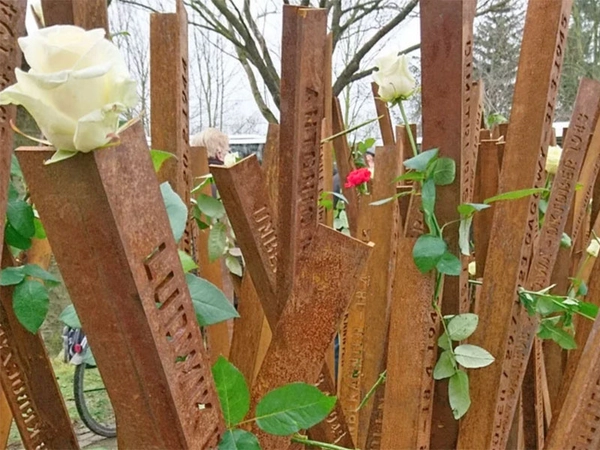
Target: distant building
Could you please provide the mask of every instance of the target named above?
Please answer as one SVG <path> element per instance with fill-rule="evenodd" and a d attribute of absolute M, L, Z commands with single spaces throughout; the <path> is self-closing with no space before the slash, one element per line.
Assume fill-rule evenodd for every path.
<path fill-rule="evenodd" d="M 262 135 L 246 134 L 241 134 L 239 135 L 229 135 L 229 144 L 231 152 L 238 152 L 242 158 L 250 155 L 254 153 L 261 162 L 262 158 L 266 137 Z"/>

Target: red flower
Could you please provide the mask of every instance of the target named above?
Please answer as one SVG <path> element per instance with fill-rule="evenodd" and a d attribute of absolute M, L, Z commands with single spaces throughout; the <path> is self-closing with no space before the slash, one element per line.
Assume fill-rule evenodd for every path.
<path fill-rule="evenodd" d="M 345 188 L 350 188 L 358 186 L 366 182 L 370 181 L 371 177 L 371 171 L 367 168 L 360 168 L 352 171 L 348 174 L 345 185 L 344 184 Z"/>

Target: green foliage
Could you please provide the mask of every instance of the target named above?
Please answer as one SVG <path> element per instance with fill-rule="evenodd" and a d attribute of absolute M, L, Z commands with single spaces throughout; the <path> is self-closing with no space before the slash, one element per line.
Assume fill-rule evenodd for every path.
<path fill-rule="evenodd" d="M 196 263 L 192 257 L 188 254 L 182 250 L 178 250 L 178 254 L 183 268 L 184 273 L 190 272 L 198 267 Z"/>
<path fill-rule="evenodd" d="M 15 286 L 13 294 L 13 307 L 15 315 L 23 327 L 32 333 L 36 333 L 44 321 L 48 311 L 49 305 L 49 298 L 47 289 L 43 284 L 36 280 L 28 279 L 21 282 Z"/>
<path fill-rule="evenodd" d="M 168 182 L 164 182 L 160 186 L 162 196 L 164 201 L 172 231 L 176 242 L 180 240 L 183 235 L 187 223 L 188 211 L 186 206 L 179 196 L 172 188 Z"/>
<path fill-rule="evenodd" d="M 152 149 L 150 150 L 151 158 L 155 172 L 158 172 L 166 160 L 172 158 L 176 158 L 173 153 L 167 152 L 160 150 L 156 150 Z"/>
<path fill-rule="evenodd" d="M 208 281 L 189 273 L 187 273 L 186 279 L 198 321 L 203 326 L 211 325 L 233 318 L 239 317 L 239 315 L 231 303 L 221 290 Z"/>
<path fill-rule="evenodd" d="M 466 413 L 470 407 L 471 403 L 469 392 L 469 379 L 467 373 L 461 370 L 457 370 L 455 374 L 450 377 L 448 385 L 449 402 L 452 409 L 454 418 L 458 420 Z"/>
<path fill-rule="evenodd" d="M 476 330 L 478 323 L 478 315 L 470 313 L 466 313 L 464 314 L 457 315 L 450 319 L 447 325 L 448 334 L 453 341 L 460 341 L 466 339 Z"/>
<path fill-rule="evenodd" d="M 208 195 L 204 194 L 200 194 L 196 199 L 197 205 L 200 211 L 207 216 L 215 219 L 219 219 L 225 215 L 225 210 L 223 205 L 220 200 Z"/>
<path fill-rule="evenodd" d="M 250 393 L 246 382 L 241 372 L 221 355 L 211 369 L 215 382 L 221 406 L 227 427 L 230 428 L 240 423 L 248 412 L 250 405 Z"/>
<path fill-rule="evenodd" d="M 63 322 L 68 327 L 77 329 L 81 328 L 81 324 L 73 304 L 66 306 L 59 316 L 59 320 Z"/>
<path fill-rule="evenodd" d="M 260 450 L 261 448 L 258 440 L 256 436 L 250 432 L 240 429 L 230 429 L 226 431 L 221 440 L 218 447 L 219 450 Z"/>
<path fill-rule="evenodd" d="M 225 224 L 221 222 L 216 222 L 211 228 L 209 233 L 208 244 L 208 251 L 209 259 L 211 262 L 216 260 L 225 254 L 227 247 L 227 230 Z"/>
<path fill-rule="evenodd" d="M 337 399 L 323 394 L 317 387 L 303 383 L 292 383 L 273 390 L 264 396 L 258 404 L 256 410 L 257 416 L 256 420 L 257 424 L 262 430 L 274 435 L 285 436 L 295 433 L 303 429 L 307 429 L 323 420 L 332 410 Z"/>
<path fill-rule="evenodd" d="M 432 235 L 422 235 L 417 240 L 413 248 L 413 258 L 416 265 L 420 272 L 425 273 L 435 268 L 438 263 L 446 253 L 447 249 L 447 243 L 440 237 Z"/>

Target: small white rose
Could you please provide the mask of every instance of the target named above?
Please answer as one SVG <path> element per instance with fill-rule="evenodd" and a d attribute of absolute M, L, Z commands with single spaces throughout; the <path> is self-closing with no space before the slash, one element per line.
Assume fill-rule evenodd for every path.
<path fill-rule="evenodd" d="M 547 173 L 552 174 L 556 174 L 559 166 L 562 151 L 561 147 L 557 146 L 549 146 L 547 156 L 545 169 Z"/>
<path fill-rule="evenodd" d="M 475 276 L 476 274 L 476 263 L 477 262 L 473 261 L 468 264 L 468 272 L 471 276 Z"/>
<path fill-rule="evenodd" d="M 589 255 L 593 257 L 597 257 L 599 253 L 600 249 L 600 244 L 596 238 L 593 238 L 590 243 L 586 251 Z"/>
<path fill-rule="evenodd" d="M 238 152 L 231 152 L 226 155 L 223 162 L 225 167 L 230 167 L 236 164 L 236 163 L 240 157 Z"/>
<path fill-rule="evenodd" d="M 23 105 L 33 117 L 44 135 L 58 151 L 53 159 L 63 159 L 78 152 L 87 152 L 107 144 L 118 129 L 120 116 L 128 108 L 134 107 L 138 100 L 136 82 L 130 76 L 123 57 L 115 45 L 104 38 L 105 32 L 102 28 L 89 31 L 73 26 L 61 25 L 41 29 L 18 41 L 31 70 L 27 73 L 16 68 L 17 83 L 0 92 L 0 105 L 7 104 Z"/>
<path fill-rule="evenodd" d="M 398 56 L 397 52 L 392 52 L 380 56 L 375 59 L 375 66 L 379 69 L 373 73 L 373 78 L 379 87 L 378 95 L 383 101 L 392 102 L 402 99 L 408 98 L 416 89 L 416 82 L 409 70 L 408 59 L 405 55 Z"/>

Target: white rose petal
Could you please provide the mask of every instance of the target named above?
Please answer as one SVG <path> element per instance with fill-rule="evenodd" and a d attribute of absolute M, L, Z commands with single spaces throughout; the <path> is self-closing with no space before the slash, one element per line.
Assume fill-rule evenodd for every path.
<path fill-rule="evenodd" d="M 402 99 L 408 98 L 415 90 L 416 86 L 416 82 L 409 69 L 408 62 L 408 58 L 404 55 L 397 56 L 397 52 L 393 52 L 377 57 L 375 63 L 378 70 L 373 73 L 373 78 L 379 87 L 378 95 L 383 100 L 387 102 L 393 102 Z"/>
<path fill-rule="evenodd" d="M 21 105 L 26 108 L 36 121 L 42 132 L 57 150 L 63 151 L 57 158 L 79 151 L 87 152 L 107 144 L 118 130 L 120 116 L 128 108 L 134 107 L 138 100 L 136 83 L 129 74 L 124 59 L 115 45 L 104 38 L 106 32 L 102 29 L 87 31 L 75 26 L 63 25 L 45 28 L 19 40 L 19 44 L 31 69 L 28 74 L 16 69 L 17 83 L 0 92 L 0 105 L 9 103 Z"/>
<path fill-rule="evenodd" d="M 471 276 L 475 276 L 476 274 L 476 263 L 477 262 L 473 261 L 468 264 L 468 272 Z"/>
<path fill-rule="evenodd" d="M 227 154 L 224 158 L 224 159 L 223 163 L 225 167 L 230 167 L 236 164 L 236 163 L 239 158 L 239 153 L 237 152 L 232 152 Z"/>
<path fill-rule="evenodd" d="M 600 249 L 600 244 L 597 239 L 594 238 L 590 243 L 586 251 L 589 255 L 593 257 L 597 257 L 599 253 Z"/>
<path fill-rule="evenodd" d="M 558 169 L 562 152 L 561 147 L 557 146 L 549 146 L 547 156 L 545 169 L 547 173 L 552 174 L 556 174 Z"/>

